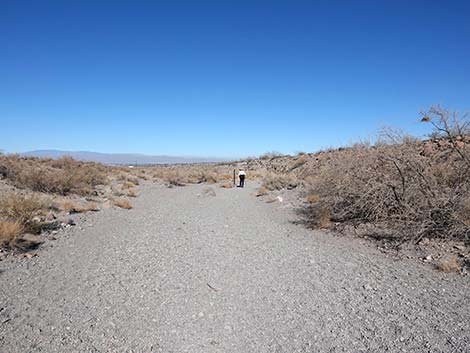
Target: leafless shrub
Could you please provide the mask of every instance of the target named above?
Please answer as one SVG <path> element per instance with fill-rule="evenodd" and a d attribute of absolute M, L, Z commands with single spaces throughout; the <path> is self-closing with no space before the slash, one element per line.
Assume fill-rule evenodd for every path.
<path fill-rule="evenodd" d="M 470 185 L 467 143 L 456 144 L 464 139 L 463 135 L 455 135 L 455 131 L 461 134 L 467 123 L 448 117 L 447 111 L 431 108 L 424 121 L 428 122 L 433 121 L 433 126 L 440 131 L 445 131 L 446 136 L 437 141 L 419 141 L 415 139 L 392 138 L 398 143 L 385 143 L 374 146 L 360 145 L 327 153 L 329 157 L 319 161 L 306 180 L 310 192 L 319 196 L 319 200 L 308 205 L 310 212 L 312 223 L 318 224 L 317 219 L 324 208 L 330 211 L 332 221 L 343 223 L 364 224 L 374 224 L 375 235 L 386 236 L 399 241 L 412 240 L 417 242 L 424 237 L 456 238 L 468 241 L 470 232 L 467 210 L 468 210 Z M 430 144 L 436 144 L 434 152 L 426 153 Z M 459 121 L 460 127 L 454 127 L 454 121 Z"/>
<path fill-rule="evenodd" d="M 378 146 L 385 144 L 413 144 L 420 143 L 420 139 L 406 133 L 402 130 L 387 126 L 383 126 L 378 133 L 378 138 L 375 145 Z"/>
<path fill-rule="evenodd" d="M 469 142 L 470 130 L 470 118 L 467 113 L 459 115 L 457 112 L 452 112 L 439 106 L 432 106 L 426 111 L 421 113 L 422 116 L 421 121 L 432 125 L 433 129 L 433 136 L 435 137 L 446 138 L 452 148 L 462 159 L 466 164 L 468 169 L 470 166 L 470 154 L 468 145 L 464 142 Z"/>

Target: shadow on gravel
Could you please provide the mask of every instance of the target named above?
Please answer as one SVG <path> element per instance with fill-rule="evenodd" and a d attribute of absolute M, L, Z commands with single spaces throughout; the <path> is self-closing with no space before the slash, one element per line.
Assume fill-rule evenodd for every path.
<path fill-rule="evenodd" d="M 323 215 L 321 208 L 314 207 L 313 205 L 303 205 L 294 209 L 295 213 L 299 218 L 290 222 L 296 225 L 300 225 L 306 228 L 313 230 L 327 231 L 332 236 L 348 236 L 355 238 L 364 239 L 377 246 L 388 250 L 398 252 L 404 244 L 404 240 L 397 237 L 393 234 L 389 232 L 383 231 L 383 229 L 372 224 L 356 223 L 349 222 L 347 223 L 342 223 L 329 217 L 329 213 Z"/>
<path fill-rule="evenodd" d="M 308 205 L 302 205 L 304 206 L 299 206 L 295 208 L 294 209 L 295 214 L 300 217 L 297 219 L 292 221 L 293 224 L 297 225 L 301 225 L 307 228 L 311 229 L 315 229 L 319 228 L 317 223 L 312 216 L 312 207 Z"/>

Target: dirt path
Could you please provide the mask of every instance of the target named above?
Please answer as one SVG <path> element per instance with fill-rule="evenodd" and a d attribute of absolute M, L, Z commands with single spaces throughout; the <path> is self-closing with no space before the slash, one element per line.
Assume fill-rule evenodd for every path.
<path fill-rule="evenodd" d="M 170 189 L 154 185 L 144 185 L 133 210 L 109 209 L 89 216 L 82 226 L 71 228 L 36 258 L 0 262 L 0 352 L 314 352 L 468 352 L 470 345 L 470 284 L 468 278 L 443 274 L 405 260 L 395 261 L 355 241 L 310 231 L 291 223 L 292 215 L 277 204 L 265 204 L 251 195 L 253 184 L 244 189 L 214 189 L 217 196 L 203 195 L 204 185 Z"/>

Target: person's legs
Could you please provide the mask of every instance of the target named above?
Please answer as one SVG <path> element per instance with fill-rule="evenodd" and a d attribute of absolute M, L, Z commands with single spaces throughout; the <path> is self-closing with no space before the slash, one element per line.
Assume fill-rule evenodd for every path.
<path fill-rule="evenodd" d="M 244 187 L 245 181 L 245 177 L 246 176 L 242 175 L 240 177 L 240 186 L 243 187 Z"/>

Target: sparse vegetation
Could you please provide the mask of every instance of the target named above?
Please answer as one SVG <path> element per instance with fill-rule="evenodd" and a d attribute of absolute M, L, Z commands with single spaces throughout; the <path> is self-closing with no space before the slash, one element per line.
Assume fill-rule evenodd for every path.
<path fill-rule="evenodd" d="M 9 249 L 14 248 L 15 241 L 18 237 L 24 233 L 24 228 L 23 224 L 18 221 L 0 220 L 0 247 Z"/>
<path fill-rule="evenodd" d="M 136 186 L 136 184 L 130 181 L 125 181 L 122 186 L 122 189 L 130 189 Z"/>
<path fill-rule="evenodd" d="M 81 204 L 76 202 L 70 201 L 63 201 L 61 204 L 61 209 L 69 213 L 82 213 L 92 211 L 98 211 L 99 209 L 96 203 L 94 202 L 89 202 L 85 204 Z"/>
<path fill-rule="evenodd" d="M 267 195 L 269 191 L 266 187 L 262 186 L 260 187 L 256 190 L 256 195 L 257 197 Z"/>
<path fill-rule="evenodd" d="M 263 185 L 266 189 L 271 190 L 280 190 L 285 188 L 290 190 L 295 188 L 299 185 L 299 181 L 294 175 L 285 173 L 281 174 L 272 173 L 272 172 L 267 174 L 263 179 Z"/>
<path fill-rule="evenodd" d="M 39 239 L 28 233 L 39 233 L 43 227 L 40 216 L 44 214 L 45 206 L 38 198 L 20 195 L 13 193 L 2 196 L 0 202 L 0 248 L 15 250 L 27 250 L 36 246 L 40 243 Z"/>
<path fill-rule="evenodd" d="M 226 172 L 234 166 L 215 164 L 197 164 L 191 165 L 187 164 L 185 165 L 160 166 L 150 167 L 153 172 L 153 177 L 155 181 L 163 181 L 168 187 L 182 186 L 192 184 L 206 183 L 213 184 L 222 181 L 232 180 L 232 175 Z"/>
<path fill-rule="evenodd" d="M 431 108 L 425 115 L 424 122 L 431 122 L 439 134 L 438 138 L 424 142 L 406 137 L 379 141 L 376 145 L 358 144 L 351 147 L 318 155 L 318 161 L 314 169 L 304 172 L 304 181 L 311 194 L 307 200 L 311 223 L 317 227 L 320 223 L 319 218 L 326 219 L 326 210 L 331 213 L 331 219 L 337 223 L 370 224 L 370 236 L 392 239 L 399 241 L 411 240 L 418 242 L 424 237 L 453 238 L 468 241 L 470 232 L 468 211 L 470 183 L 469 175 L 470 157 L 468 148 L 469 136 L 461 135 L 469 125 L 441 108 Z"/>
<path fill-rule="evenodd" d="M 429 140 L 421 140 L 391 129 L 383 129 L 374 145 L 368 141 L 309 154 L 301 152 L 294 156 L 286 156 L 276 152 L 267 153 L 262 156 L 231 163 L 212 163 L 154 166 L 129 168 L 121 167 L 107 167 L 97 163 L 81 162 L 66 157 L 56 160 L 0 155 L 0 176 L 18 188 L 51 194 L 95 197 L 98 193 L 100 184 L 106 186 L 107 197 L 113 194 L 112 203 L 116 206 L 127 209 L 133 208 L 130 202 L 122 197 L 136 197 L 140 179 L 163 183 L 170 187 L 202 183 L 218 183 L 223 188 L 233 188 L 232 171 L 242 166 L 248 171 L 247 179 L 261 179 L 263 185 L 255 191 L 256 196 L 298 188 L 305 196 L 304 216 L 311 227 L 343 229 L 364 226 L 361 235 L 399 243 L 407 241 L 418 243 L 424 238 L 455 239 L 470 244 L 470 123 L 467 115 L 457 115 L 438 106 L 431 108 L 422 114 L 422 121 L 432 126 L 433 130 Z M 35 197 L 10 195 L 3 200 L 0 209 L 0 219 L 5 222 L 19 222 L 24 232 L 38 232 L 38 225 L 31 220 L 40 213 L 44 213 L 46 207 Z M 78 201 L 62 200 L 60 209 L 70 213 L 97 210 L 97 204 Z"/>
<path fill-rule="evenodd" d="M 446 272 L 446 273 L 453 272 L 457 271 L 461 267 L 455 255 L 451 255 L 444 258 L 437 262 L 436 266 L 439 271 Z"/>
<path fill-rule="evenodd" d="M 69 157 L 64 157 L 58 160 L 27 157 L 21 157 L 13 155 L 2 155 L 0 158 L 0 168 L 3 176 L 15 186 L 21 189 L 28 189 L 33 191 L 66 195 L 70 194 L 87 195 L 92 194 L 95 186 L 107 183 L 107 178 L 106 167 L 98 163 L 77 161 Z"/>
<path fill-rule="evenodd" d="M 0 219 L 21 224 L 25 232 L 30 232 L 35 233 L 39 232 L 41 228 L 41 224 L 35 220 L 35 217 L 43 215 L 46 209 L 45 205 L 37 197 L 31 196 L 23 196 L 15 193 L 11 193 L 2 197 L 0 201 Z"/>
<path fill-rule="evenodd" d="M 107 166 L 98 163 L 77 161 L 68 157 L 57 159 L 22 157 L 15 155 L 0 155 L 0 178 L 9 185 L 7 189 L 12 191 L 0 193 L 0 248 L 14 250 L 26 250 L 41 241 L 32 234 L 37 234 L 46 229 L 53 229 L 60 226 L 60 221 L 56 221 L 56 214 L 64 214 L 81 213 L 100 210 L 97 202 L 103 201 L 116 191 L 120 181 L 128 197 L 137 197 L 135 188 L 139 183 L 139 177 L 134 175 L 124 168 Z M 127 200 L 115 200 L 115 204 L 128 209 L 133 207 Z M 145 171 L 137 170 L 138 175 L 145 176 Z"/>
<path fill-rule="evenodd" d="M 129 197 L 137 197 L 137 193 L 135 189 L 128 189 L 127 194 L 125 194 Z"/>
<path fill-rule="evenodd" d="M 320 196 L 317 194 L 309 194 L 305 197 L 305 201 L 310 204 L 314 204 L 320 201 Z"/>
<path fill-rule="evenodd" d="M 126 199 L 122 198 L 116 198 L 112 200 L 113 204 L 114 205 L 121 208 L 125 209 L 129 209 L 128 210 L 133 208 L 132 204 Z"/>

